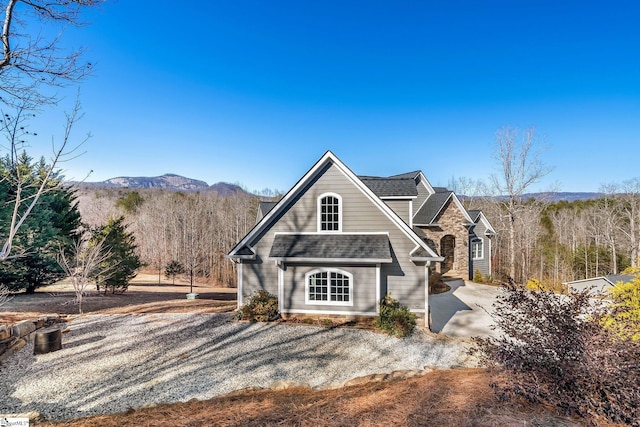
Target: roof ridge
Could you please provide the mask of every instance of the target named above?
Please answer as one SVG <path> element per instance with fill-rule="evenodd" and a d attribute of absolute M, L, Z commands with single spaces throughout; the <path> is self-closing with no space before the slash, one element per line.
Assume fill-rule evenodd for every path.
<path fill-rule="evenodd" d="M 424 172 L 423 174 L 422 170 L 418 169 L 419 170 L 416 170 L 399 174 L 397 174 L 389 176 L 389 178 L 404 177 L 411 179 L 415 179 L 415 178 L 417 175 L 422 173 L 424 176 Z"/>

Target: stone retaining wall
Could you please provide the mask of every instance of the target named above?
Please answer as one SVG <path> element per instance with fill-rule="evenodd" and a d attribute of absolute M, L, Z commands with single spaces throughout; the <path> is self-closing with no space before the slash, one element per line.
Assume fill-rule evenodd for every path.
<path fill-rule="evenodd" d="M 23 348 L 28 342 L 33 341 L 36 330 L 61 322 L 60 315 L 46 315 L 33 320 L 24 320 L 11 325 L 0 325 L 0 362 L 11 356 L 15 352 Z"/>

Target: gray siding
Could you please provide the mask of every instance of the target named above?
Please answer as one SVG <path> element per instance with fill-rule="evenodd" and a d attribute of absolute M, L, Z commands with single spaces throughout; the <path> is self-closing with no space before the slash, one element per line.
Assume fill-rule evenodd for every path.
<path fill-rule="evenodd" d="M 491 239 L 485 235 L 486 228 L 481 221 L 474 228 L 473 232 L 469 237 L 469 277 L 473 278 L 477 269 L 484 276 L 492 276 L 490 259 L 491 255 Z M 483 252 L 483 257 L 479 259 L 473 259 L 471 250 L 472 246 L 472 242 L 474 239 L 478 239 L 482 240 L 484 249 Z"/>
<path fill-rule="evenodd" d="M 417 190 L 418 194 L 417 198 L 413 200 L 413 210 L 412 214 L 415 216 L 420 208 L 423 204 L 430 194 L 427 189 L 423 183 L 419 181 L 417 184 Z"/>
<path fill-rule="evenodd" d="M 287 265 L 284 275 L 284 311 L 295 312 L 299 310 L 334 311 L 344 312 L 375 313 L 377 304 L 376 297 L 376 266 L 327 266 L 344 271 L 352 275 L 353 299 L 352 305 L 348 306 L 344 305 L 332 305 L 328 304 L 316 305 L 306 304 L 306 291 L 305 274 L 309 272 L 323 267 L 316 265 Z"/>
<path fill-rule="evenodd" d="M 392 264 L 383 264 L 381 281 L 382 295 L 387 291 L 391 292 L 392 296 L 412 309 L 424 309 L 424 266 L 416 266 L 409 258 L 409 254 L 417 245 L 398 228 L 383 212 L 373 205 L 371 200 L 331 163 L 317 174 L 285 212 L 281 212 L 280 218 L 255 241 L 249 243 L 258 254 L 255 262 L 246 262 L 243 268 L 243 295 L 248 295 L 258 289 L 266 289 L 272 293 L 277 294 L 278 271 L 274 261 L 267 258 L 276 232 L 317 232 L 317 199 L 321 194 L 332 192 L 340 195 L 342 199 L 342 231 L 347 233 L 362 232 L 381 232 L 388 231 L 392 249 Z"/>
<path fill-rule="evenodd" d="M 412 215 L 412 212 L 410 212 L 411 204 L 409 200 L 383 200 L 406 224 L 410 224 L 411 220 L 410 215 Z"/>

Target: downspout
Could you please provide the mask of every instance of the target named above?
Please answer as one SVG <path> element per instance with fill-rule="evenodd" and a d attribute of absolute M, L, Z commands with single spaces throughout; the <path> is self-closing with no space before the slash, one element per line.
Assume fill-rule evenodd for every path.
<path fill-rule="evenodd" d="M 275 261 L 278 268 L 278 309 L 281 314 L 283 313 L 284 305 L 284 270 L 285 266 L 283 261 Z"/>
<path fill-rule="evenodd" d="M 242 307 L 243 303 L 243 265 L 244 263 L 240 260 L 238 260 L 237 265 L 237 273 L 238 277 L 237 282 L 237 297 L 238 309 Z"/>
<path fill-rule="evenodd" d="M 431 314 L 430 316 L 429 297 L 429 272 L 431 261 L 427 261 L 425 265 L 425 289 L 424 314 L 425 320 L 424 318 L 425 326 L 430 332 L 431 330 L 430 320 Z"/>
<path fill-rule="evenodd" d="M 381 264 L 377 263 L 379 264 L 376 264 L 376 312 L 379 316 L 380 312 L 380 302 L 382 297 L 381 292 Z"/>

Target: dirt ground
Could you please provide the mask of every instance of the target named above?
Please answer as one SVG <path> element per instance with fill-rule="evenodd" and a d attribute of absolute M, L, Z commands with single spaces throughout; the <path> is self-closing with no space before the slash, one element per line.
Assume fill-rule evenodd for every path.
<path fill-rule="evenodd" d="M 157 275 L 139 274 L 132 282 L 124 294 L 98 293 L 93 289 L 83 299 L 83 313 L 115 314 L 120 313 L 142 314 L 147 313 L 181 313 L 185 312 L 214 313 L 234 310 L 236 306 L 236 288 L 223 288 L 197 283 L 193 287 L 193 292 L 199 294 L 198 299 L 188 300 L 185 295 L 191 291 L 190 283 L 176 279 L 175 284 L 162 277 L 159 284 Z M 0 308 L 0 324 L 8 324 L 20 320 L 33 318 L 43 314 L 78 315 L 78 308 L 72 286 L 64 281 L 54 285 L 38 288 L 34 294 L 29 295 L 22 293 L 15 294 L 12 299 Z"/>

